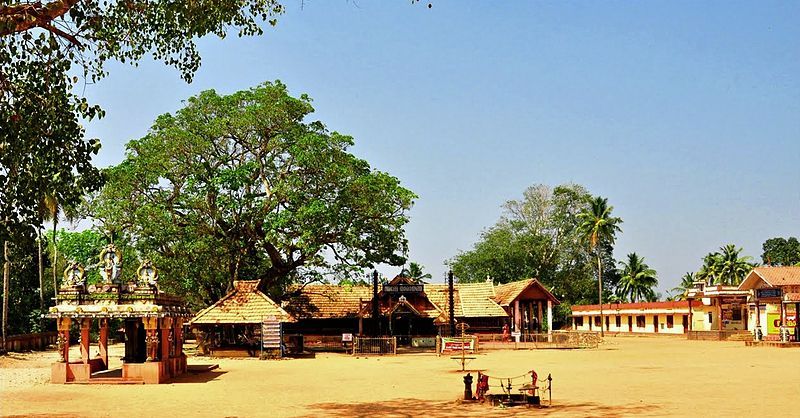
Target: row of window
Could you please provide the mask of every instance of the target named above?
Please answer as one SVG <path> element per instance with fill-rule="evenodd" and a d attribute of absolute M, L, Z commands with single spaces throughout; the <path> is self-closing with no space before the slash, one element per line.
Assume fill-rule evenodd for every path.
<path fill-rule="evenodd" d="M 646 324 L 646 315 L 637 315 L 635 318 L 637 328 L 644 328 Z M 674 327 L 674 317 L 678 315 L 665 315 L 665 324 L 668 329 Z M 584 316 L 576 316 L 574 319 L 576 327 L 582 327 L 584 323 Z M 622 316 L 616 314 L 615 319 L 615 324 L 617 329 L 622 328 Z M 601 316 L 594 316 L 594 327 L 601 327 Z M 631 330 L 633 327 L 633 320 L 634 316 L 627 316 L 627 325 Z M 659 319 L 660 319 L 659 315 L 653 315 L 653 323 L 657 326 L 660 324 Z M 688 315 L 682 315 L 683 319 L 684 327 L 686 327 L 688 322 Z M 608 329 L 611 316 L 606 316 L 606 329 Z"/>

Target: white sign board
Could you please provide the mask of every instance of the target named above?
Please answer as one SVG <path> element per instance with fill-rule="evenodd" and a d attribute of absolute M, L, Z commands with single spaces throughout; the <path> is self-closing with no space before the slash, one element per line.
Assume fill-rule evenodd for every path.
<path fill-rule="evenodd" d="M 352 342 L 353 340 L 353 334 L 351 333 L 343 333 L 342 336 L 342 341 L 345 342 Z"/>

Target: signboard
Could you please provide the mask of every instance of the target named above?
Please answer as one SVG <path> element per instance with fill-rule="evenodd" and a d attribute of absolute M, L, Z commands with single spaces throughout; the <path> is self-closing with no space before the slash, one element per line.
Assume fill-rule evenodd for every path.
<path fill-rule="evenodd" d="M 342 342 L 352 342 L 353 340 L 353 334 L 351 333 L 343 333 L 342 336 Z"/>
<path fill-rule="evenodd" d="M 419 285 L 401 284 L 395 285 L 383 284 L 383 292 L 388 293 L 422 293 L 424 290 L 424 285 Z"/>
<path fill-rule="evenodd" d="M 780 319 L 781 317 L 780 312 L 767 312 L 767 334 L 775 335 L 779 335 L 780 331 Z M 796 327 L 797 323 L 796 314 L 787 310 L 786 315 L 786 327 L 791 329 Z"/>
<path fill-rule="evenodd" d="M 522 336 L 521 332 L 512 332 L 511 335 L 512 337 L 517 338 Z"/>
<path fill-rule="evenodd" d="M 764 289 L 756 289 L 756 298 L 778 298 L 782 297 L 782 292 L 780 288 L 768 288 Z"/>
<path fill-rule="evenodd" d="M 465 350 L 470 351 L 474 351 L 475 347 L 475 339 L 473 338 L 464 339 L 458 338 L 452 338 L 442 337 L 442 347 L 441 345 L 442 352 L 449 351 L 460 351 Z"/>
<path fill-rule="evenodd" d="M 281 349 L 282 331 L 281 323 L 277 321 L 273 316 L 264 320 L 261 325 L 261 330 L 262 348 L 269 349 Z"/>

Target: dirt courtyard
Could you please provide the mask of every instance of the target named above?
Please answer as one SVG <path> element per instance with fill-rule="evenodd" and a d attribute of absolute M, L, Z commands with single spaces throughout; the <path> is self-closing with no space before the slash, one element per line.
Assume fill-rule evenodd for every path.
<path fill-rule="evenodd" d="M 496 376 L 516 376 L 534 368 L 541 377 L 553 376 L 553 407 L 546 409 L 503 409 L 480 405 L 460 405 L 456 401 L 463 393 L 462 374 L 457 363 L 449 358 L 426 354 L 363 358 L 337 354 L 320 354 L 316 358 L 273 361 L 190 357 L 190 364 L 219 364 L 218 370 L 182 377 L 164 385 L 49 385 L 49 364 L 56 359 L 56 353 L 13 354 L 0 359 L 0 413 L 5 416 L 46 416 L 50 417 L 97 416 L 158 416 L 273 417 L 296 416 L 364 417 L 383 416 L 397 417 L 528 416 L 540 415 L 555 416 L 786 416 L 800 397 L 800 386 L 795 382 L 800 373 L 800 349 L 746 348 L 742 342 L 687 341 L 676 337 L 609 337 L 598 349 L 578 350 L 496 351 L 479 354 L 467 367 Z"/>

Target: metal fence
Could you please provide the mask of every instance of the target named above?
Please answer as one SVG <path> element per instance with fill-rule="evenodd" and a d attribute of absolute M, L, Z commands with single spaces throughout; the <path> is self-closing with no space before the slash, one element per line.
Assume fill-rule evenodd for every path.
<path fill-rule="evenodd" d="M 561 349 L 597 348 L 602 340 L 598 332 L 588 331 L 554 331 L 550 334 L 546 333 L 534 333 L 524 334 L 520 336 L 519 342 L 516 341 L 514 337 L 504 336 L 501 334 L 484 334 L 480 335 L 481 345 L 482 349 L 546 349 L 550 348 Z"/>
<path fill-rule="evenodd" d="M 352 355 L 397 355 L 397 337 L 362 337 L 354 336 Z"/>
<path fill-rule="evenodd" d="M 332 336 L 328 335 L 313 335 L 303 334 L 303 348 L 309 351 L 344 352 L 350 352 L 353 343 L 348 341 L 343 341 L 341 335 L 336 335 Z"/>

